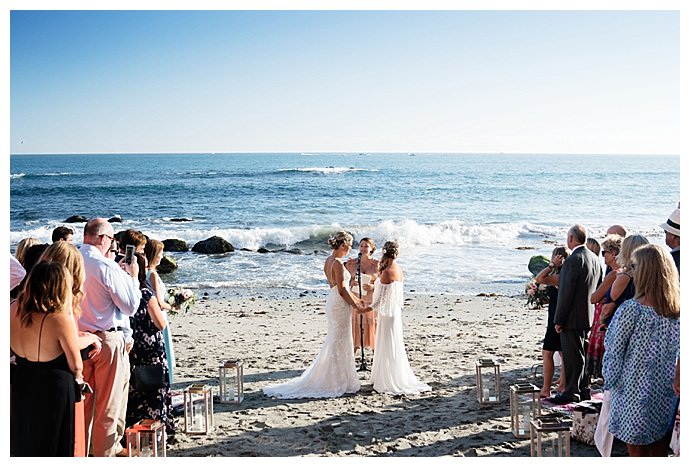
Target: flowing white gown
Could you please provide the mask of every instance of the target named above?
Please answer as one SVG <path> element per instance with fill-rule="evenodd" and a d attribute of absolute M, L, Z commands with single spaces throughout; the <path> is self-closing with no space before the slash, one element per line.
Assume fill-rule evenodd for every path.
<path fill-rule="evenodd" d="M 384 393 L 403 394 L 412 394 L 432 390 L 429 386 L 419 381 L 413 373 L 409 364 L 403 340 L 402 312 L 403 302 L 403 282 L 395 281 L 389 284 L 383 284 L 377 281 L 375 287 L 372 307 L 378 311 L 378 325 L 376 337 L 376 348 L 371 375 L 374 390 Z"/>
<path fill-rule="evenodd" d="M 300 377 L 291 380 L 284 383 L 265 387 L 263 391 L 266 395 L 276 397 L 280 399 L 325 398 L 339 397 L 346 393 L 356 393 L 360 388 L 360 383 L 355 368 L 355 362 L 351 327 L 352 319 L 352 312 L 350 307 L 340 295 L 336 285 L 330 289 L 326 304 L 326 314 L 328 325 L 327 337 L 316 358 Z M 349 273 L 345 271 L 345 284 L 349 283 L 350 277 Z"/>

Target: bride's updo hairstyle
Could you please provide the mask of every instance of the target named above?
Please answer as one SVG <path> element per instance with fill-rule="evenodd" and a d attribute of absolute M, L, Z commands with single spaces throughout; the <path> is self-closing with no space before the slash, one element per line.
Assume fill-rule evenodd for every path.
<path fill-rule="evenodd" d="M 328 243 L 331 249 L 335 250 L 339 248 L 344 244 L 352 245 L 353 241 L 353 237 L 348 233 L 344 231 L 340 231 L 333 236 L 328 239 Z"/>
<path fill-rule="evenodd" d="M 395 241 L 389 241 L 384 244 L 382 251 L 382 257 L 379 263 L 378 270 L 380 274 L 389 267 L 393 260 L 396 259 L 399 253 L 399 244 Z"/>

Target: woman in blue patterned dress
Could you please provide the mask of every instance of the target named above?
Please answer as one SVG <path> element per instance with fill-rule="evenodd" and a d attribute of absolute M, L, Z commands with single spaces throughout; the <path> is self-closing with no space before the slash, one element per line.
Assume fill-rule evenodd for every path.
<path fill-rule="evenodd" d="M 646 245 L 635 250 L 632 257 L 631 267 L 636 288 L 635 297 L 623 303 L 616 312 L 606 333 L 603 366 L 605 389 L 611 390 L 611 409 L 609 421 L 609 432 L 627 444 L 629 456 L 666 456 L 664 437 L 674 417 L 678 397 L 673 390 L 676 356 L 679 348 L 680 328 L 680 295 L 678 273 L 671 256 L 658 245 Z"/>
<path fill-rule="evenodd" d="M 132 375 L 138 365 L 153 365 L 163 367 L 165 378 L 162 387 L 152 391 L 140 391 L 135 388 L 133 375 L 130 379 L 129 395 L 127 409 L 126 422 L 127 426 L 131 426 L 142 419 L 150 419 L 161 420 L 165 425 L 168 438 L 174 436 L 174 424 L 170 386 L 167 376 L 167 359 L 161 330 L 166 326 L 166 321 L 160 309 L 156 298 L 146 283 L 146 260 L 143 254 L 137 252 L 135 256 L 139 266 L 139 279 L 142 298 L 137 312 L 130 318 L 130 322 L 133 334 L 134 344 L 129 356 Z"/>

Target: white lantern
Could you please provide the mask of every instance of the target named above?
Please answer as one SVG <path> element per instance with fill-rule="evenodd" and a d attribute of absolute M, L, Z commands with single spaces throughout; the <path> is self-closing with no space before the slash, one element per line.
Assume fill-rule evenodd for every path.
<path fill-rule="evenodd" d="M 193 384 L 184 389 L 184 416 L 185 432 L 188 434 L 205 434 L 212 430 L 214 425 L 213 414 L 213 391 L 212 387 L 201 384 Z"/>
<path fill-rule="evenodd" d="M 238 359 L 236 360 L 228 360 L 219 366 L 219 401 L 222 403 L 240 403 L 244 400 L 243 381 L 243 361 Z"/>
<path fill-rule="evenodd" d="M 531 421 L 530 439 L 531 457 L 570 457 L 570 433 L 572 424 L 570 420 L 553 415 L 538 417 Z"/>
<path fill-rule="evenodd" d="M 166 457 L 166 431 L 164 423 L 160 421 L 149 419 L 143 419 L 130 428 L 126 429 L 126 436 L 128 453 L 129 457 Z"/>
<path fill-rule="evenodd" d="M 532 383 L 518 383 L 510 386 L 511 429 L 516 438 L 530 438 L 530 421 L 541 415 L 541 408 L 540 389 Z"/>
<path fill-rule="evenodd" d="M 500 365 L 490 358 L 480 358 L 476 363 L 477 395 L 478 402 L 481 404 L 495 404 L 500 403 Z"/>

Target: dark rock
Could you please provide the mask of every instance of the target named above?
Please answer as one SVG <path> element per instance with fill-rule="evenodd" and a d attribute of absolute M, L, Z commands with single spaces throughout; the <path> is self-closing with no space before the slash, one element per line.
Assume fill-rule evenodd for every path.
<path fill-rule="evenodd" d="M 184 240 L 176 239 L 167 239 L 163 241 L 165 251 L 169 251 L 182 252 L 189 251 L 189 248 L 187 244 Z"/>
<path fill-rule="evenodd" d="M 296 254 L 300 255 L 303 254 L 302 250 L 299 249 L 299 248 L 296 248 L 292 249 L 284 249 L 276 250 L 276 252 L 281 252 L 285 253 Z"/>
<path fill-rule="evenodd" d="M 528 266 L 529 271 L 535 276 L 543 269 L 549 265 L 550 259 L 543 255 L 535 255 L 530 258 Z"/>
<path fill-rule="evenodd" d="M 248 248 L 241 248 L 240 251 L 252 252 L 255 251 Z"/>
<path fill-rule="evenodd" d="M 180 217 L 182 218 L 172 218 L 171 217 L 170 222 L 191 222 L 194 220 L 190 218 Z"/>
<path fill-rule="evenodd" d="M 120 223 L 122 222 L 122 218 L 120 215 L 116 215 L 107 220 L 110 223 Z"/>
<path fill-rule="evenodd" d="M 263 247 L 262 247 L 257 250 L 258 253 L 268 253 L 271 251 L 267 249 Z"/>
<path fill-rule="evenodd" d="M 160 263 L 157 267 L 157 271 L 161 274 L 167 274 L 172 272 L 178 268 L 176 261 L 172 258 L 168 256 L 163 256 Z"/>
<path fill-rule="evenodd" d="M 69 216 L 65 221 L 62 222 L 67 223 L 75 223 L 88 222 L 88 220 L 86 217 L 79 215 Z"/>
<path fill-rule="evenodd" d="M 214 236 L 210 238 L 199 242 L 198 242 L 193 246 L 192 251 L 199 253 L 210 254 L 216 254 L 230 252 L 234 252 L 235 248 L 226 240 L 218 236 Z"/>

